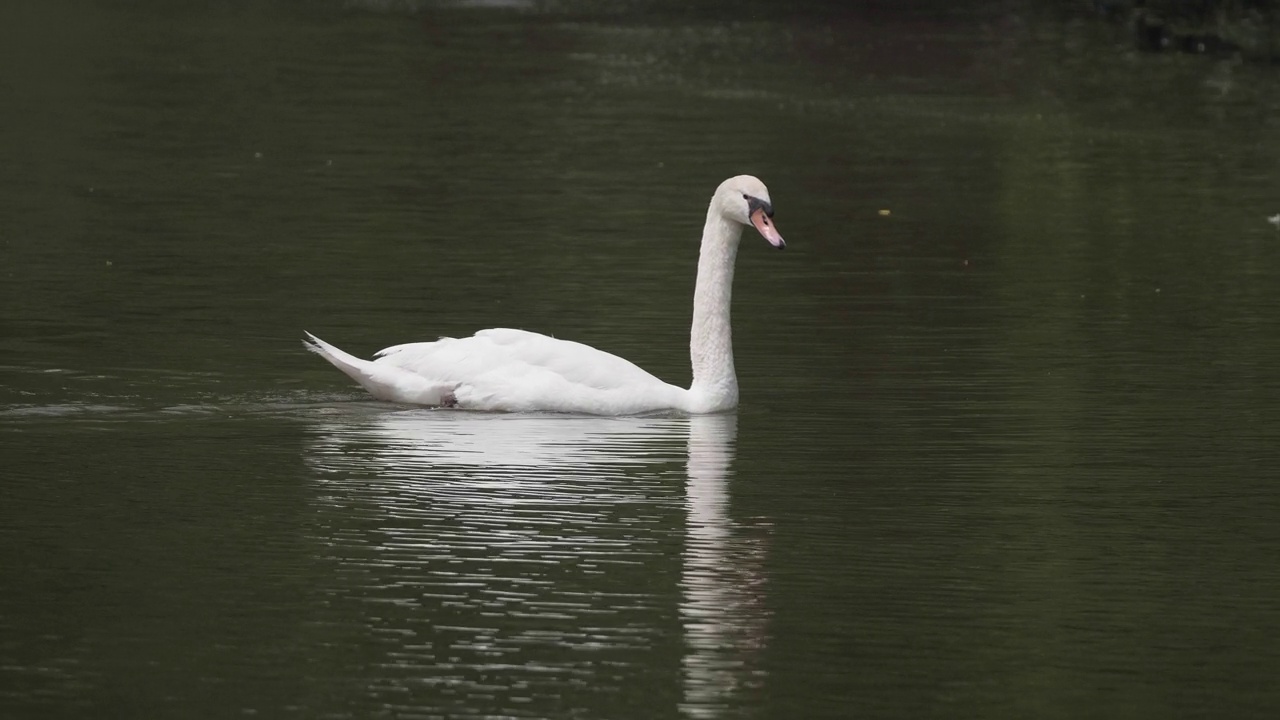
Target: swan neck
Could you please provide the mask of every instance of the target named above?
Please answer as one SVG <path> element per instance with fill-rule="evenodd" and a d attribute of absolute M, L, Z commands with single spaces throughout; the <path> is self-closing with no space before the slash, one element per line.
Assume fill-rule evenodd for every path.
<path fill-rule="evenodd" d="M 711 412 L 733 408 L 737 405 L 738 391 L 733 357 L 730 315 L 732 286 L 736 254 L 743 227 L 738 223 L 727 220 L 713 206 L 708 212 L 702 240 L 695 292 L 690 348 L 693 376 L 691 394 L 698 399 L 699 411 Z"/>

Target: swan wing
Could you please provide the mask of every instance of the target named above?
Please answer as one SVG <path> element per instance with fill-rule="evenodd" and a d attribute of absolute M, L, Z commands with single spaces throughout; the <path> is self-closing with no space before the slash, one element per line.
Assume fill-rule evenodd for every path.
<path fill-rule="evenodd" d="M 439 383 L 452 385 L 457 406 L 472 409 L 518 411 L 541 410 L 614 414 L 625 414 L 680 407 L 680 396 L 688 391 L 668 384 L 621 357 L 578 343 L 523 330 L 501 328 L 481 331 L 467 338 L 442 338 L 434 342 L 411 343 L 389 347 L 377 353 L 376 364 L 392 366 Z"/>

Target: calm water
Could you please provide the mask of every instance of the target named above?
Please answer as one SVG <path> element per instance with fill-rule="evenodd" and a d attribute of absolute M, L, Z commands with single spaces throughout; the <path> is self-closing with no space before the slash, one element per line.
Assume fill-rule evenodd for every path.
<path fill-rule="evenodd" d="M 1280 705 L 1280 234 L 1266 219 L 1280 210 L 1280 81 L 1272 69 L 1195 58 L 1132 55 L 1106 29 L 1023 13 L 824 12 L 819 2 L 785 18 L 762 3 L 637 12 L 638 5 L 435 9 L 414 2 L 317 3 L 14 3 L 0 10 L 0 570 L 0 713 L 6 717 L 885 717 L 1271 717 Z M 688 382 L 687 331 L 698 233 L 708 197 L 721 178 L 747 171 L 769 183 L 788 251 L 743 243 L 734 312 L 742 408 L 732 416 L 620 418 L 484 415 L 374 403 L 298 342 L 304 328 L 354 352 L 497 325 L 535 329 L 609 349 L 674 382 Z"/>

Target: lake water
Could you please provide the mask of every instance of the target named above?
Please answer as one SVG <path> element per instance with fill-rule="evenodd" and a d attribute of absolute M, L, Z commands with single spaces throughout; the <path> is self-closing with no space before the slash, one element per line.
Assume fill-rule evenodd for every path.
<path fill-rule="evenodd" d="M 1267 219 L 1280 210 L 1280 81 L 1272 68 L 1197 57 L 1137 55 L 1109 28 L 1019 10 L 910 12 L 888 2 L 839 13 L 812 1 L 787 14 L 762 2 L 706 4 L 696 14 L 665 3 L 442 7 L 410 2 L 142 3 L 8 3 L 0 12 L 0 710 L 5 717 L 605 718 L 1272 717 L 1280 703 L 1280 233 Z M 304 328 L 355 353 L 494 326 L 534 329 L 610 350 L 675 383 L 688 383 L 687 331 L 698 236 L 710 192 L 726 176 L 747 172 L 769 184 L 786 253 L 748 235 L 739 257 L 734 313 L 742 408 L 729 416 L 610 418 L 433 411 L 376 403 L 299 343 Z"/>

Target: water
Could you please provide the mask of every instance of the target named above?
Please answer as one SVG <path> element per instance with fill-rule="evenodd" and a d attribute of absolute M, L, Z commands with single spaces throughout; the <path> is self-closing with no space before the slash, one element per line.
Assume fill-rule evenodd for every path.
<path fill-rule="evenodd" d="M 752 3 L 700 10 L 434 8 L 412 3 L 306 4 L 60 4 L 4 8 L 0 83 L 0 423 L 4 468 L 0 509 L 0 708 L 5 716 L 524 717 L 1265 717 L 1275 712 L 1280 661 L 1280 494 L 1274 483 L 1280 415 L 1280 236 L 1266 218 L 1278 211 L 1276 81 L 1268 67 L 1130 53 L 1103 29 L 1020 11 L 915 12 L 878 6 L 842 16 L 813 3 L 792 17 Z M 354 352 L 497 325 L 541 330 L 611 350 L 674 382 L 688 382 L 687 329 L 697 235 L 711 189 L 740 171 L 769 183 L 787 252 L 745 242 L 735 285 L 735 342 L 743 406 L 731 416 L 619 418 L 476 415 L 374 403 L 298 342 L 304 328 Z"/>

